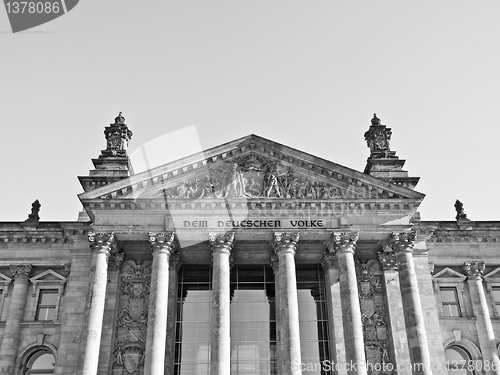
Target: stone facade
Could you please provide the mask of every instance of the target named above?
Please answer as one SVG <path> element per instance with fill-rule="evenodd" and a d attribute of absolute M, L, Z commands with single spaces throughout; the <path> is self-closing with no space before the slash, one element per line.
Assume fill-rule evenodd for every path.
<path fill-rule="evenodd" d="M 133 175 L 126 150 L 133 135 L 121 114 L 105 130 L 106 148 L 94 162 L 95 170 L 79 178 L 85 192 L 79 195 L 85 211 L 76 222 L 40 222 L 41 202 L 35 201 L 26 222 L 0 222 L 0 375 L 31 374 L 37 366 L 61 375 L 202 374 L 218 375 L 255 374 L 402 374 L 499 374 L 500 310 L 500 222 L 478 222 L 469 220 L 460 201 L 455 203 L 456 219 L 448 222 L 421 222 L 417 209 L 425 196 L 414 190 L 419 180 L 403 170 L 404 163 L 389 146 L 392 133 L 375 114 L 365 136 L 371 154 L 362 173 L 271 141 L 251 135 L 142 173 Z M 253 304 L 266 307 L 249 314 Z M 245 330 L 245 323 L 258 328 Z"/>

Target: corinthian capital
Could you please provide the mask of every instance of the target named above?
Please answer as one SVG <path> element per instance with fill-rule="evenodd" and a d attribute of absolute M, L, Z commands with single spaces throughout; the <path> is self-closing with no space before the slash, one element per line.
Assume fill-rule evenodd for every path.
<path fill-rule="evenodd" d="M 231 253 L 234 245 L 234 232 L 230 232 L 222 233 L 210 233 L 209 236 L 210 249 L 214 252 L 219 251 L 224 252 Z"/>
<path fill-rule="evenodd" d="M 153 254 L 158 253 L 167 253 L 168 255 L 172 254 L 175 250 L 175 232 L 168 232 L 166 233 L 149 233 L 149 237 L 150 245 Z"/>
<path fill-rule="evenodd" d="M 341 252 L 349 252 L 354 253 L 356 247 L 356 243 L 359 237 L 359 232 L 333 232 L 331 239 L 331 245 L 330 252 L 334 253 Z"/>
<path fill-rule="evenodd" d="M 88 237 L 90 244 L 91 249 L 96 252 L 103 253 L 109 256 L 110 253 L 115 250 L 116 246 L 116 242 L 115 240 L 114 233 L 101 233 L 89 232 Z"/>
<path fill-rule="evenodd" d="M 397 268 L 397 264 L 396 257 L 394 252 L 379 252 L 378 254 L 378 258 L 381 264 L 383 269 L 393 269 Z"/>
<path fill-rule="evenodd" d="M 468 279 L 473 280 L 481 280 L 482 278 L 485 267 L 485 263 L 483 262 L 467 262 L 463 265 L 463 269 L 466 273 L 468 277 Z"/>
<path fill-rule="evenodd" d="M 274 252 L 278 253 L 282 251 L 287 251 L 295 253 L 297 249 L 297 244 L 300 236 L 298 232 L 297 233 L 279 232 L 275 232 L 273 242 Z"/>
<path fill-rule="evenodd" d="M 32 271 L 32 266 L 30 265 L 12 265 L 11 264 L 10 269 L 12 273 L 14 282 L 19 281 L 27 281 L 29 278 Z"/>
<path fill-rule="evenodd" d="M 400 251 L 405 252 L 413 252 L 414 242 L 415 236 L 415 232 L 392 232 L 390 236 L 390 241 L 389 245 L 393 251 L 398 252 Z"/>

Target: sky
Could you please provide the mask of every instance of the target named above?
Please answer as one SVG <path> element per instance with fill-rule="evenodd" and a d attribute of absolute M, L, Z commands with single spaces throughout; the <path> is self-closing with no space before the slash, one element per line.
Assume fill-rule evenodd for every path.
<path fill-rule="evenodd" d="M 124 0 L 81 0 L 75 8 L 63 16 L 32 29 L 12 34 L 5 9 L 0 9 L 0 221 L 25 221 L 36 198 L 41 202 L 41 221 L 75 221 L 81 208 L 77 195 L 83 191 L 76 177 L 88 175 L 94 159 L 106 145 L 103 130 L 122 111 L 129 129 L 134 132 L 129 151 L 161 137 L 166 149 L 180 153 L 190 149 L 177 142 L 169 142 L 169 133 L 195 128 L 198 139 L 192 141 L 206 149 L 252 133 L 363 172 L 369 152 L 363 136 L 374 113 L 392 130 L 391 148 L 403 160 L 410 175 L 421 178 L 416 190 L 427 195 L 419 209 L 422 220 L 455 220 L 454 201 L 460 199 L 470 220 L 500 220 L 500 202 L 496 195 L 500 185 L 499 151 L 497 145 L 500 135 L 500 29 L 498 1 L 350 1 L 200 0 L 147 2 Z"/>

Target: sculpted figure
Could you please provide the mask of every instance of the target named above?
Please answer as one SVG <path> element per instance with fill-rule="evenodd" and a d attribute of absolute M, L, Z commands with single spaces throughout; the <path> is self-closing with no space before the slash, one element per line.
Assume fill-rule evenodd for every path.
<path fill-rule="evenodd" d="M 296 177 L 292 177 L 287 187 L 286 198 L 294 198 L 296 197 L 298 184 L 297 183 L 297 179 Z"/>
<path fill-rule="evenodd" d="M 203 190 L 202 197 L 207 198 L 213 198 L 215 194 L 215 188 L 210 178 L 211 177 L 207 175 L 204 182 L 203 186 Z"/>
<path fill-rule="evenodd" d="M 457 199 L 454 206 L 456 210 L 457 214 L 456 217 L 457 221 L 459 219 L 466 219 L 467 217 L 464 211 L 462 202 L 461 202 Z"/>
<path fill-rule="evenodd" d="M 306 180 L 302 180 L 302 178 L 299 182 L 299 185 L 297 197 L 302 199 L 306 198 L 307 194 L 308 181 Z"/>
<path fill-rule="evenodd" d="M 177 197 L 180 198 L 188 198 L 188 188 L 187 184 L 183 181 L 180 181 L 178 186 L 177 189 Z"/>
<path fill-rule="evenodd" d="M 225 188 L 223 196 L 225 198 L 229 197 L 233 197 L 237 198 L 245 196 L 245 191 L 244 180 L 242 175 L 238 168 L 238 164 L 233 162 L 232 169 L 228 174 L 226 180 Z"/>
<path fill-rule="evenodd" d="M 270 197 L 273 192 L 279 197 L 281 198 L 282 196 L 282 189 L 281 189 L 277 174 L 276 168 L 275 166 L 271 166 L 266 175 L 265 179 L 265 183 L 264 194 L 266 197 Z"/>
<path fill-rule="evenodd" d="M 188 189 L 188 197 L 191 198 L 198 198 L 201 194 L 201 188 L 199 179 L 196 179 L 195 181 L 189 184 Z"/>

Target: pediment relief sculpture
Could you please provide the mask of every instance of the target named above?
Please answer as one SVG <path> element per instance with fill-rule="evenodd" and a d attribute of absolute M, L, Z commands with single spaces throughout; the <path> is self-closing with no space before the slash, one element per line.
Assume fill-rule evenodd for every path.
<path fill-rule="evenodd" d="M 342 191 L 339 187 L 313 177 L 299 174 L 292 168 L 281 162 L 266 158 L 252 153 L 215 165 L 208 166 L 208 174 L 202 176 L 198 175 L 178 182 L 177 186 L 171 186 L 163 189 L 159 195 L 172 199 L 249 198 L 313 199 L 327 199 L 342 198 Z"/>

